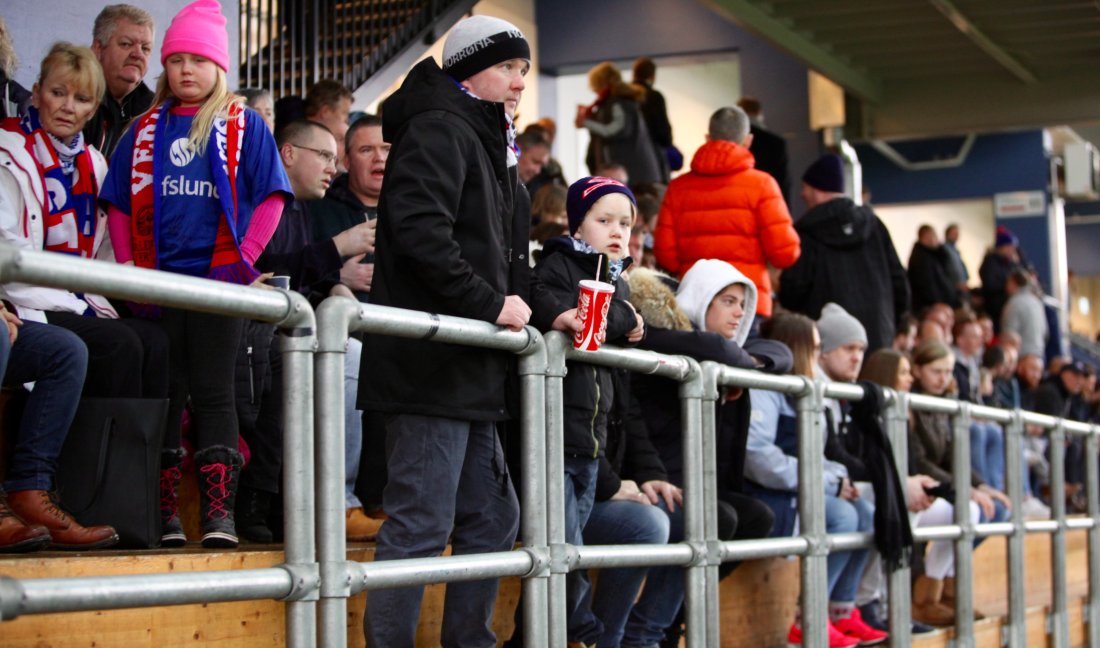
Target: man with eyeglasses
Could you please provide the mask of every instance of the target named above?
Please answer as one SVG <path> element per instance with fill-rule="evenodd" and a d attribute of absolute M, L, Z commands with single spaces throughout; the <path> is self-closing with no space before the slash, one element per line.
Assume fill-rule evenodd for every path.
<path fill-rule="evenodd" d="M 312 242 L 310 219 L 303 201 L 321 199 L 336 173 L 336 139 L 326 127 L 316 122 L 302 120 L 289 124 L 278 133 L 277 142 L 281 159 L 295 197 L 284 209 L 279 224 L 268 245 L 256 262 L 256 268 L 265 273 L 289 277 L 289 287 L 316 301 L 324 297 L 339 280 L 342 257 L 360 254 L 373 247 L 374 230 L 366 225 L 351 228 L 331 238 Z M 283 429 L 281 394 L 281 358 L 273 341 L 275 330 L 269 323 L 249 322 L 239 351 L 237 400 L 240 429 L 251 450 L 252 460 L 242 472 L 236 507 L 237 530 L 241 536 L 253 542 L 270 543 L 277 538 L 268 522 L 273 496 L 279 492 Z"/>

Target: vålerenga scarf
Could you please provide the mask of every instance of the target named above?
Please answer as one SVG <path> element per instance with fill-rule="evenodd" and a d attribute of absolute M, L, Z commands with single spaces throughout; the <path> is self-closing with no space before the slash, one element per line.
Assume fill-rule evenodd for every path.
<path fill-rule="evenodd" d="M 31 106 L 18 122 L 18 129 L 26 138 L 26 149 L 30 154 L 45 185 L 45 201 L 42 206 L 45 250 L 89 258 L 93 256 L 97 214 L 96 201 L 98 190 L 92 156 L 79 134 L 69 143 L 62 142 L 45 131 L 41 124 L 38 110 Z M 65 220 L 70 211 L 73 215 L 75 232 Z M 73 155 L 59 156 L 55 143 Z M 9 121 L 8 130 L 14 130 Z"/>
<path fill-rule="evenodd" d="M 229 106 L 228 118 L 217 117 L 211 130 L 206 157 L 210 162 L 212 174 L 222 208 L 222 217 L 219 221 L 208 278 L 243 284 L 251 283 L 259 274 L 244 264 L 236 234 L 237 210 L 236 177 L 245 131 L 245 113 L 235 102 Z M 147 268 L 157 268 L 156 240 L 163 197 L 155 188 L 161 186 L 165 156 L 159 148 L 163 144 L 168 112 L 173 104 L 169 100 L 157 110 L 151 111 L 140 118 L 135 134 L 131 204 L 131 227 L 135 265 Z"/>

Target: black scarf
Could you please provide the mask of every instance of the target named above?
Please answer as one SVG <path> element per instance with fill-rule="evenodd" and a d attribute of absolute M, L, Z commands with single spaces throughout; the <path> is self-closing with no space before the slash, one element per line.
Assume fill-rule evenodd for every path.
<path fill-rule="evenodd" d="M 885 432 L 881 414 L 885 396 L 881 387 L 868 381 L 859 381 L 864 391 L 863 399 L 852 404 L 851 414 L 852 432 L 862 435 L 862 459 L 866 467 L 875 493 L 874 536 L 875 545 L 888 571 L 893 571 L 909 563 L 913 540 L 908 516 L 906 499 L 894 461 L 892 445 Z"/>

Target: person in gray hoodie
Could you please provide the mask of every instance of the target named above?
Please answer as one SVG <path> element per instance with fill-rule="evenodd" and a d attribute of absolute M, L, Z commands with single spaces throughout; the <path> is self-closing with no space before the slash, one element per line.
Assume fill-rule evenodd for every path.
<path fill-rule="evenodd" d="M 780 373 L 791 370 L 792 353 L 781 343 L 749 337 L 756 310 L 756 289 L 754 283 L 725 260 L 699 260 L 684 276 L 678 290 L 673 295 L 672 279 L 658 273 L 636 269 L 631 271 L 631 300 L 648 325 L 647 336 L 638 346 L 657 352 L 690 356 L 700 361 L 715 361 L 729 366 Z M 749 426 L 750 396 L 747 390 L 729 390 L 717 405 L 716 440 L 719 537 L 726 541 L 767 537 L 774 521 L 771 512 L 764 504 L 744 494 L 742 477 Z M 644 591 L 631 612 L 621 646 L 649 646 L 665 641 L 675 641 L 680 631 L 677 615 L 683 599 L 683 576 L 679 567 L 650 568 Z M 649 435 L 666 468 L 669 481 L 680 486 L 684 483 L 679 402 L 674 384 L 667 379 L 634 374 L 632 383 L 633 397 L 641 410 Z M 670 512 L 670 543 L 682 540 L 682 508 Z M 719 572 L 723 577 L 737 566 L 728 562 Z"/>

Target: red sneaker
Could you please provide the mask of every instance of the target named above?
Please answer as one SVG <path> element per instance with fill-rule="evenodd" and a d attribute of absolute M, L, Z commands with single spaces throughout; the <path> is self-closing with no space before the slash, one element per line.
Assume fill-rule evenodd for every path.
<path fill-rule="evenodd" d="M 829 648 L 851 648 L 860 645 L 860 640 L 846 635 L 835 627 L 833 623 L 829 622 L 827 627 L 828 629 L 828 641 Z M 788 634 L 787 642 L 789 647 L 797 647 L 802 645 L 802 632 L 799 624 L 796 623 L 792 625 Z"/>
<path fill-rule="evenodd" d="M 848 637 L 858 640 L 858 646 L 874 646 L 885 642 L 888 637 L 888 633 L 873 628 L 863 621 L 859 609 L 854 608 L 849 618 L 835 621 L 834 625 L 836 629 Z"/>

